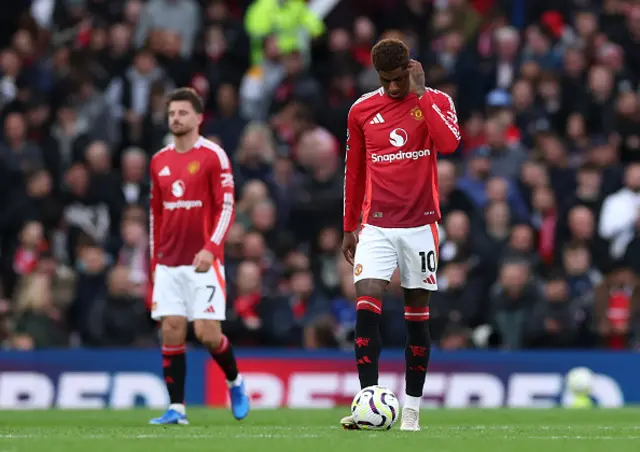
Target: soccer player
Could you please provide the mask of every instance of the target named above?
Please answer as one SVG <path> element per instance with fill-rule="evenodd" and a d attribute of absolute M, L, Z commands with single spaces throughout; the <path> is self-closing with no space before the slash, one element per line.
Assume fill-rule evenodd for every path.
<path fill-rule="evenodd" d="M 234 198 L 234 181 L 228 157 L 223 149 L 199 135 L 199 127 L 202 123 L 203 103 L 195 91 L 189 88 L 180 88 L 169 95 L 167 105 L 169 127 L 175 141 L 153 156 L 150 166 L 151 179 L 150 248 L 154 284 L 152 298 L 152 318 L 161 322 L 163 372 L 171 404 L 163 416 L 151 420 L 150 424 L 188 424 L 184 402 L 186 368 L 185 349 L 188 322 L 193 321 L 196 336 L 224 372 L 228 383 L 233 414 L 237 420 L 245 418 L 249 410 L 249 402 L 230 342 L 222 332 L 221 321 L 225 319 L 226 292 L 223 261 L 225 237 L 235 217 Z"/>
<path fill-rule="evenodd" d="M 430 291 L 437 290 L 436 272 L 438 261 L 438 222 L 440 218 L 437 173 L 437 153 L 453 153 L 459 144 L 460 136 L 455 109 L 451 98 L 443 92 L 425 87 L 425 76 L 420 63 L 409 58 L 408 48 L 400 40 L 386 39 L 377 43 L 372 50 L 372 61 L 378 73 L 382 87 L 359 98 L 353 105 L 348 115 L 347 145 L 344 196 L 344 227 L 343 251 L 347 260 L 354 266 L 354 278 L 357 296 L 357 310 L 355 352 L 361 388 L 378 384 L 378 362 L 381 349 L 380 324 L 383 296 L 394 271 L 398 268 L 404 293 L 404 316 L 408 334 L 405 350 L 406 368 L 406 402 L 403 408 L 401 430 L 419 431 L 419 410 L 430 354 L 429 309 Z M 344 428 L 357 428 L 352 417 L 348 416 L 340 420 Z"/>

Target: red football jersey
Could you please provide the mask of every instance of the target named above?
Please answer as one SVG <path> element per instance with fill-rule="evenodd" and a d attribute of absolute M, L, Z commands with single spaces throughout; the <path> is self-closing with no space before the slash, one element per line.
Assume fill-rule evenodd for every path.
<path fill-rule="evenodd" d="M 229 160 L 224 150 L 212 142 L 200 137 L 192 149 L 184 153 L 178 153 L 173 145 L 167 146 L 153 156 L 150 166 L 151 180 L 152 184 L 150 206 L 150 250 L 153 269 L 157 263 L 169 266 L 191 265 L 196 254 L 204 248 L 212 252 L 214 256 L 222 262 L 224 255 L 224 241 L 235 216 L 234 199 L 234 181 Z"/>
<path fill-rule="evenodd" d="M 437 153 L 453 153 L 461 140 L 455 108 L 452 99 L 443 92 L 428 88 L 420 99 L 413 93 L 401 100 L 390 99 L 381 88 L 363 96 L 354 103 L 348 116 L 347 145 L 344 196 L 344 232 L 356 231 L 360 222 L 386 228 L 404 228 L 424 226 L 440 220 L 437 173 Z"/>

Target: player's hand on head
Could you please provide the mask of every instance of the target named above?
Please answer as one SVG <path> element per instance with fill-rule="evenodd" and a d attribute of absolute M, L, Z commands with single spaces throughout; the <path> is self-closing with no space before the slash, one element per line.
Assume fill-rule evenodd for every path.
<path fill-rule="evenodd" d="M 425 86 L 426 82 L 425 73 L 422 66 L 420 62 L 414 59 L 410 60 L 408 68 L 410 77 L 411 87 L 411 91 L 415 93 L 420 97 L 424 94 L 425 90 Z"/>
<path fill-rule="evenodd" d="M 358 235 L 356 231 L 350 232 L 344 234 L 342 246 L 343 253 L 347 261 L 350 265 L 354 265 L 354 259 L 356 247 L 358 240 Z"/>
<path fill-rule="evenodd" d="M 194 258 L 193 265 L 195 267 L 195 271 L 199 273 L 204 273 L 208 271 L 211 267 L 213 263 L 214 257 L 210 251 L 204 249 L 198 252 Z"/>

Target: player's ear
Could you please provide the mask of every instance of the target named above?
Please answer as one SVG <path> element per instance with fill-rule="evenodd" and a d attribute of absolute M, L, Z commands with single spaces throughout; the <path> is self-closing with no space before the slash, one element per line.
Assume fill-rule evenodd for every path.
<path fill-rule="evenodd" d="M 203 114 L 201 113 L 197 115 L 197 117 L 198 125 L 202 125 L 203 121 Z"/>

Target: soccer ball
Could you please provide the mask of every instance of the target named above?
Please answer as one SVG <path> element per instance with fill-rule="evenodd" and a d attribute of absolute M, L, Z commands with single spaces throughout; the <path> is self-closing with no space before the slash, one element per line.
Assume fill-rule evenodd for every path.
<path fill-rule="evenodd" d="M 576 395 L 582 394 L 587 395 L 591 393 L 594 377 L 593 371 L 585 367 L 578 367 L 569 371 L 566 377 L 566 385 L 570 392 Z"/>
<path fill-rule="evenodd" d="M 363 389 L 355 396 L 351 405 L 351 409 L 352 415 L 356 424 L 360 429 L 377 430 L 388 430 L 394 425 L 399 416 L 399 403 L 393 392 L 386 388 L 379 386 L 371 386 Z"/>

